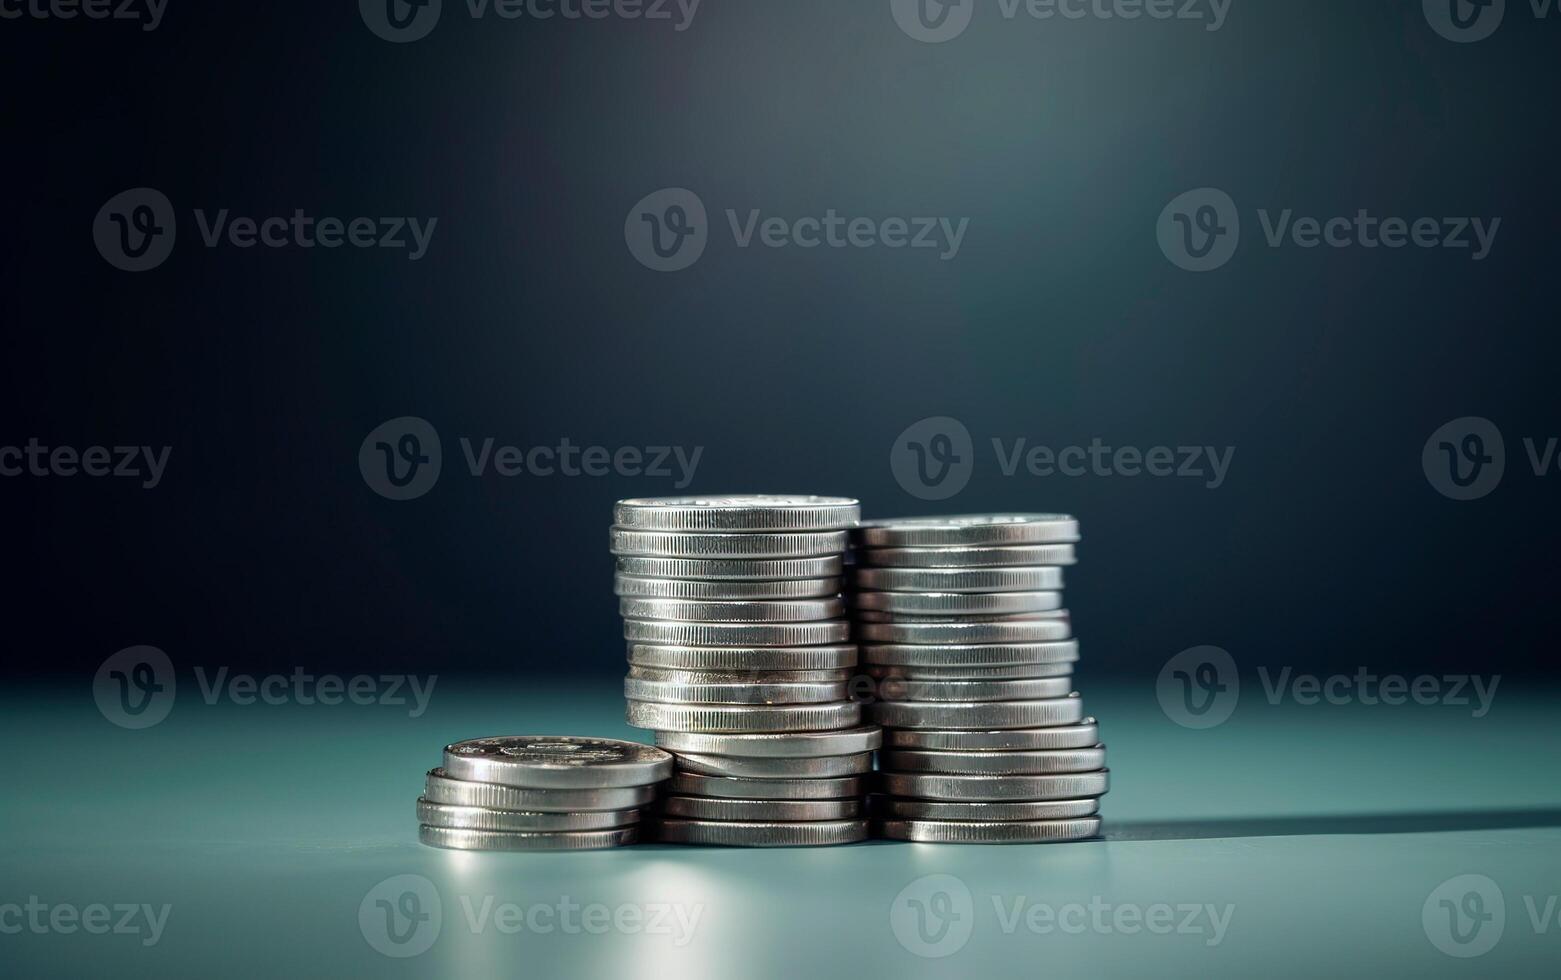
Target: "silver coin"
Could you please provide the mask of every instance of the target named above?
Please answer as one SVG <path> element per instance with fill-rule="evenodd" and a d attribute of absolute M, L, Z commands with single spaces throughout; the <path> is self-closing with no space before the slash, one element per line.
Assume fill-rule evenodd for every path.
<path fill-rule="evenodd" d="M 536 789 L 597 789 L 655 784 L 670 775 L 674 764 L 671 754 L 653 746 L 619 740 L 564 736 L 500 736 L 462 741 L 445 746 L 443 768 L 451 778 Z"/>
<path fill-rule="evenodd" d="M 662 813 L 668 817 L 726 821 L 812 821 L 856 819 L 862 816 L 862 802 L 856 799 L 792 801 L 727 799 L 703 797 L 669 796 L 662 801 Z"/>
<path fill-rule="evenodd" d="M 533 811 L 511 811 L 436 803 L 420 797 L 417 802 L 418 823 L 431 826 L 458 829 L 528 832 L 575 831 L 607 829 L 639 823 L 641 810 L 552 813 Z"/>
<path fill-rule="evenodd" d="M 853 572 L 854 588 L 866 591 L 964 593 L 985 593 L 1037 591 L 1056 591 L 1063 588 L 1063 569 L 1058 566 L 1021 566 L 985 568 L 884 568 L 856 567 Z"/>
<path fill-rule="evenodd" d="M 628 641 L 685 646 L 792 647 L 814 645 L 837 645 L 847 643 L 850 638 L 850 624 L 842 619 L 802 623 L 690 623 L 652 620 L 624 619 L 624 635 Z"/>
<path fill-rule="evenodd" d="M 1040 612 L 1061 609 L 1063 602 L 1062 593 L 1057 591 L 1015 592 L 995 593 L 881 592 L 860 592 L 853 596 L 853 604 L 856 609 L 920 615 L 974 615 L 993 616 Z"/>
<path fill-rule="evenodd" d="M 708 681 L 676 681 L 643 676 L 635 676 L 636 672 L 664 675 L 668 673 L 645 668 L 633 668 L 624 682 L 624 695 L 631 700 L 669 704 L 762 705 L 810 704 L 841 701 L 847 698 L 849 691 L 847 681 L 805 682 L 757 682 L 745 680 L 722 680 L 736 675 L 712 673 Z M 675 672 L 683 676 L 689 672 Z"/>
<path fill-rule="evenodd" d="M 875 726 L 862 726 L 835 731 L 802 733 L 705 734 L 669 731 L 657 731 L 654 738 L 658 746 L 678 754 L 729 755 L 750 758 L 808 758 L 856 754 L 877 749 L 883 742 L 883 730 Z"/>
<path fill-rule="evenodd" d="M 844 820 L 803 822 L 757 821 L 707 821 L 678 818 L 662 819 L 657 825 L 657 837 L 661 842 L 694 845 L 758 847 L 839 845 L 863 841 L 868 838 L 868 826 L 866 820 Z"/>
<path fill-rule="evenodd" d="M 883 769 L 892 771 L 986 775 L 1037 775 L 1041 774 L 1091 772 L 1105 768 L 1105 746 L 1098 745 L 1079 749 L 974 752 L 885 749 L 881 753 L 880 758 Z"/>
<path fill-rule="evenodd" d="M 843 553 L 847 543 L 847 531 L 723 533 L 642 531 L 613 527 L 611 531 L 610 550 L 615 555 L 685 558 L 782 559 L 822 556 Z"/>
<path fill-rule="evenodd" d="M 857 664 L 857 648 L 851 644 L 801 647 L 726 647 L 683 646 L 630 643 L 628 647 L 628 662 L 637 666 L 687 670 L 754 670 L 806 671 L 849 669 Z"/>
<path fill-rule="evenodd" d="M 899 644 L 1004 644 L 1049 642 L 1071 638 L 1071 624 L 1066 619 L 1046 619 L 995 622 L 905 623 L 858 623 L 860 635 L 864 641 Z"/>
<path fill-rule="evenodd" d="M 628 677 L 676 685 L 708 685 L 712 684 L 755 685 L 797 683 L 838 683 L 850 680 L 854 673 L 851 669 L 801 670 L 698 670 L 676 669 L 630 665 Z"/>
<path fill-rule="evenodd" d="M 1049 664 L 1028 664 L 997 666 L 916 667 L 867 665 L 861 670 L 869 677 L 878 680 L 893 678 L 917 680 L 973 680 L 1065 677 L 1073 675 L 1074 662 Z"/>
<path fill-rule="evenodd" d="M 803 800 L 861 798 L 866 784 L 861 776 L 810 778 L 771 778 L 765 779 L 708 775 L 679 771 L 674 774 L 668 786 L 668 794 L 675 795 L 754 800 Z"/>
<path fill-rule="evenodd" d="M 884 839 L 931 843 L 960 843 L 983 844 L 1014 843 L 1047 843 L 1086 840 L 1099 836 L 1101 824 L 1099 817 L 1086 817 L 1081 819 L 1001 822 L 982 822 L 935 820 L 884 820 L 877 823 L 876 830 Z"/>
<path fill-rule="evenodd" d="M 922 680 L 894 677 L 873 680 L 873 692 L 881 701 L 918 702 L 1014 702 L 1067 697 L 1073 690 L 1072 675 L 1060 677 L 980 680 Z M 853 693 L 860 697 L 862 692 L 853 687 Z"/>
<path fill-rule="evenodd" d="M 876 610 L 854 609 L 851 616 L 860 623 L 988 623 L 1048 620 L 1068 622 L 1070 614 L 1064 609 L 1019 613 L 997 614 L 951 614 L 947 615 L 933 614 L 893 613 Z"/>
<path fill-rule="evenodd" d="M 857 550 L 856 555 L 858 564 L 875 567 L 938 568 L 976 568 L 1045 565 L 1076 565 L 1075 545 L 1069 544 L 1038 544 L 1011 546 L 955 548 L 877 548 Z"/>
<path fill-rule="evenodd" d="M 1032 513 L 978 514 L 904 518 L 863 522 L 855 534 L 863 545 L 870 547 L 924 547 L 991 546 L 1075 542 L 1079 540 L 1079 522 L 1071 515 Z"/>
<path fill-rule="evenodd" d="M 423 798 L 435 803 L 500 810 L 557 813 L 624 811 L 644 806 L 654 800 L 656 789 L 654 785 L 597 789 L 531 789 L 451 778 L 442 768 L 428 771 Z"/>
<path fill-rule="evenodd" d="M 624 597 L 620 599 L 620 613 L 624 618 L 708 623 L 713 622 L 744 623 L 807 622 L 843 617 L 846 611 L 843 599 L 838 596 L 823 598 L 784 600 L 723 601 L 641 597 Z"/>
<path fill-rule="evenodd" d="M 582 850 L 615 847 L 635 843 L 640 837 L 638 825 L 605 830 L 544 832 L 511 832 L 448 828 L 423 825 L 419 827 L 419 839 L 423 844 L 448 849 L 483 851 L 543 851 Z"/>
<path fill-rule="evenodd" d="M 805 531 L 843 529 L 855 526 L 860 518 L 860 503 L 853 498 L 780 494 L 717 495 L 627 499 L 618 501 L 614 509 L 614 521 L 617 526 L 645 530 L 710 532 L 715 531 Z"/>
<path fill-rule="evenodd" d="M 668 558 L 645 556 L 621 556 L 616 559 L 616 571 L 625 575 L 646 578 L 691 579 L 717 581 L 781 581 L 842 576 L 844 564 L 842 555 L 831 554 L 817 557 L 786 559 Z"/>
<path fill-rule="evenodd" d="M 1079 645 L 1075 638 L 1057 641 L 1014 644 L 864 644 L 858 649 L 863 663 L 912 667 L 1006 666 L 1028 664 L 1072 663 L 1079 659 Z"/>
<path fill-rule="evenodd" d="M 933 730 L 895 729 L 884 733 L 884 745 L 898 749 L 916 749 L 962 751 L 1014 751 L 1088 748 L 1099 743 L 1099 730 L 1094 718 L 1085 718 L 1076 724 L 1036 728 L 977 730 Z"/>
<path fill-rule="evenodd" d="M 1075 694 L 1070 696 L 1043 700 L 988 702 L 933 702 L 881 701 L 866 706 L 874 723 L 893 728 L 969 729 L 1034 728 L 1075 724 L 1083 718 L 1082 700 Z"/>
<path fill-rule="evenodd" d="M 856 775 L 872 771 L 873 760 L 871 751 L 856 754 L 805 758 L 749 757 L 679 753 L 677 760 L 678 770 L 704 775 L 767 779 L 828 778 Z"/>
<path fill-rule="evenodd" d="M 812 598 L 837 596 L 842 592 L 843 580 L 840 576 L 770 581 L 668 579 L 632 576 L 619 573 L 615 575 L 614 590 L 619 597 L 646 597 L 703 600 L 747 600 Z"/>
<path fill-rule="evenodd" d="M 994 822 L 1075 819 L 1099 813 L 1100 798 L 1047 801 L 980 802 L 955 802 L 916 800 L 880 796 L 871 798 L 878 814 L 888 818 Z"/>
<path fill-rule="evenodd" d="M 855 727 L 861 724 L 861 705 L 848 701 L 831 703 L 782 706 L 756 705 L 709 705 L 665 704 L 632 700 L 627 703 L 626 720 L 631 726 L 658 731 L 710 733 L 805 732 L 825 731 Z"/>
<path fill-rule="evenodd" d="M 1071 800 L 1105 795 L 1109 788 L 1109 770 L 1101 770 L 1091 773 L 1013 776 L 957 775 L 881 772 L 879 776 L 885 793 L 896 797 L 956 801 L 1026 801 Z"/>

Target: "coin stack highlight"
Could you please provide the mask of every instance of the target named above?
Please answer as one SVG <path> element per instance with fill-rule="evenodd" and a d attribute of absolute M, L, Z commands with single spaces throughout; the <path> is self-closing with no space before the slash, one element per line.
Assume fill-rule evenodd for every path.
<path fill-rule="evenodd" d="M 618 740 L 559 736 L 509 736 L 474 739 L 445 746 L 443 766 L 428 772 L 424 795 L 417 800 L 420 841 L 431 846 L 463 850 L 523 851 L 540 850 L 581 850 L 633 844 L 641 839 L 642 814 L 656 799 L 659 786 L 672 774 L 672 755 L 652 746 Z"/>
<path fill-rule="evenodd" d="M 869 716 L 884 727 L 874 819 L 879 837 L 926 842 L 1027 843 L 1086 839 L 1099 833 L 1099 798 L 1107 791 L 1109 775 L 1095 719 L 1086 717 L 1071 676 L 1079 651 L 1062 598 L 1062 566 L 1075 564 L 1078 522 L 1067 515 L 1014 514 L 917 518 L 865 523 L 854 533 L 853 606 L 862 661 L 872 692 Z"/>
<path fill-rule="evenodd" d="M 677 762 L 657 827 L 659 839 L 671 843 L 770 846 L 838 844 L 866 839 L 868 826 L 863 814 L 864 780 L 880 737 L 875 727 L 861 725 L 861 707 L 847 696 L 851 672 L 857 661 L 841 591 L 847 530 L 856 526 L 861 508 L 855 499 L 797 495 L 736 495 L 732 496 L 630 499 L 617 503 L 610 544 L 618 566 L 615 582 L 627 638 L 629 670 L 624 684 L 628 724 L 655 731 L 657 744 L 673 752 Z"/>

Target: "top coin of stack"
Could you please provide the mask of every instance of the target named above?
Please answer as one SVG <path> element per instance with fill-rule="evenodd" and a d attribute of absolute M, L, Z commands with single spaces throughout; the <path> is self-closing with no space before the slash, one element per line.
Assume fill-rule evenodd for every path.
<path fill-rule="evenodd" d="M 1098 797 L 1106 792 L 1108 778 L 1095 722 L 1085 717 L 1070 676 L 1079 651 L 1062 598 L 1062 566 L 1074 564 L 1079 528 L 1072 516 L 1048 514 L 1009 514 L 917 518 L 865 523 L 855 532 L 854 607 L 862 659 L 876 692 L 870 715 L 884 727 L 878 823 L 882 836 L 919 841 L 1030 842 L 1087 838 L 1099 832 Z"/>

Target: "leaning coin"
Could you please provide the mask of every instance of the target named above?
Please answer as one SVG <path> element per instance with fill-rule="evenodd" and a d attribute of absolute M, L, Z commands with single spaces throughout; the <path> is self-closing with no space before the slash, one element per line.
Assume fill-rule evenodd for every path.
<path fill-rule="evenodd" d="M 696 845 L 757 847 L 838 845 L 863 841 L 868 838 L 868 826 L 866 820 L 847 820 L 796 822 L 772 821 L 707 821 L 669 817 L 660 821 L 657 830 L 658 839 L 663 842 Z"/>
<path fill-rule="evenodd" d="M 1105 747 L 1098 745 L 1080 749 L 976 752 L 964 751 L 884 750 L 879 760 L 886 771 L 989 775 L 1035 775 L 1057 773 L 1093 772 L 1105 768 Z"/>
<path fill-rule="evenodd" d="M 530 789 L 450 778 L 444 769 L 433 769 L 427 773 L 424 798 L 435 803 L 503 810 L 560 813 L 623 811 L 641 807 L 654 800 L 656 787 L 652 785 L 598 789 Z"/>
<path fill-rule="evenodd" d="M 692 579 L 720 581 L 778 581 L 841 576 L 843 568 L 843 555 L 831 554 L 824 556 L 794 559 L 667 558 L 646 556 L 621 556 L 616 559 L 616 570 L 624 575 L 653 578 Z"/>
<path fill-rule="evenodd" d="M 1071 663 L 1079 659 L 1078 640 L 1068 640 L 1015 644 L 866 644 L 860 647 L 861 660 L 867 664 L 919 667 L 1001 666 L 1025 664 Z"/>
<path fill-rule="evenodd" d="M 895 729 L 885 733 L 885 745 L 897 749 L 915 749 L 961 751 L 1006 751 L 1051 750 L 1086 748 L 1099 744 L 1099 730 L 1094 718 L 1084 718 L 1075 724 L 1030 728 L 974 730 L 933 730 Z"/>
<path fill-rule="evenodd" d="M 1105 795 L 1109 787 L 1109 770 L 1090 773 L 1014 776 L 955 775 L 883 772 L 879 774 L 884 792 L 890 796 L 953 801 L 1025 801 L 1070 800 Z"/>
<path fill-rule="evenodd" d="M 861 705 L 849 701 L 821 704 L 783 705 L 719 705 L 667 704 L 632 700 L 627 702 L 626 721 L 631 726 L 659 731 L 702 733 L 810 732 L 850 728 L 861 724 Z"/>
<path fill-rule="evenodd" d="M 631 668 L 631 676 L 624 678 L 624 695 L 631 700 L 670 704 L 761 705 L 808 704 L 843 701 L 848 695 L 848 684 L 844 681 L 812 682 L 755 682 L 742 679 L 735 674 L 713 673 L 707 681 L 671 681 L 632 675 L 634 671 L 644 671 L 644 668 Z"/>
<path fill-rule="evenodd" d="M 620 599 L 620 613 L 624 618 L 689 622 L 762 623 L 815 621 L 842 617 L 845 612 L 844 601 L 838 596 L 813 599 L 726 601 L 639 597 L 624 597 Z"/>
<path fill-rule="evenodd" d="M 594 789 L 649 785 L 665 779 L 673 769 L 672 755 L 653 746 L 619 740 L 563 736 L 508 736 L 473 739 L 445 746 L 443 770 L 454 779 L 540 789 Z"/>
<path fill-rule="evenodd" d="M 720 495 L 625 499 L 617 502 L 614 509 L 614 523 L 619 526 L 644 530 L 677 531 L 768 531 L 772 532 L 826 530 L 848 528 L 856 525 L 860 516 L 860 503 L 853 498 L 783 494 L 734 494 Z"/>
<path fill-rule="evenodd" d="M 1041 700 L 967 703 L 943 702 L 880 701 L 867 706 L 869 715 L 875 723 L 893 728 L 972 729 L 995 728 L 1034 728 L 1078 723 L 1083 717 L 1082 701 L 1076 694 L 1068 697 Z"/>
<path fill-rule="evenodd" d="M 1063 588 L 1063 569 L 1057 566 L 1019 566 L 986 568 L 886 568 L 856 567 L 853 572 L 854 588 L 866 591 L 968 593 L 989 593 L 1022 591 L 1055 591 Z"/>
<path fill-rule="evenodd" d="M 748 757 L 693 754 L 684 753 L 678 756 L 678 770 L 704 775 L 768 779 L 838 777 L 856 775 L 872 771 L 873 760 L 871 751 L 850 755 L 806 758 Z"/>
<path fill-rule="evenodd" d="M 1046 642 L 1068 639 L 1071 635 L 1071 624 L 1066 620 L 1026 620 L 1002 622 L 902 623 L 860 623 L 859 628 L 862 639 L 870 642 L 916 644 L 997 644 Z"/>
<path fill-rule="evenodd" d="M 930 820 L 883 820 L 876 824 L 876 831 L 885 839 L 930 843 L 1042 843 L 1087 840 L 1099 836 L 1101 821 L 1097 816 L 1071 820 L 1052 820 L 1013 822 L 985 822 Z"/>
<path fill-rule="evenodd" d="M 851 668 L 857 664 L 857 647 L 848 644 L 799 647 L 727 647 L 685 646 L 630 643 L 628 647 L 628 662 L 637 666 L 685 670 L 795 671 L 838 670 Z"/>
<path fill-rule="evenodd" d="M 1079 524 L 1071 515 L 1034 513 L 1008 514 L 973 514 L 891 519 L 864 522 L 855 533 L 856 539 L 866 547 L 929 547 L 996 546 L 1072 542 L 1079 541 Z"/>
<path fill-rule="evenodd" d="M 694 646 L 734 646 L 787 647 L 814 645 L 837 645 L 849 642 L 851 625 L 842 619 L 802 623 L 689 623 L 666 621 L 629 619 L 624 621 L 624 634 L 626 639 L 633 642 Z"/>
<path fill-rule="evenodd" d="M 678 795 L 757 800 L 810 800 L 861 797 L 864 791 L 864 782 L 861 776 L 813 778 L 774 778 L 764 779 L 741 777 L 715 776 L 679 771 L 674 774 L 667 788 L 669 794 Z"/>
<path fill-rule="evenodd" d="M 1049 611 L 1062 608 L 1063 594 L 1057 591 L 1031 591 L 1026 592 L 977 593 L 900 592 L 860 592 L 854 596 L 853 603 L 856 609 L 920 615 L 1006 615 Z"/>
<path fill-rule="evenodd" d="M 871 798 L 878 814 L 889 818 L 976 821 L 992 822 L 1070 819 L 1092 816 L 1099 812 L 1100 798 L 1047 801 L 981 802 L 947 802 L 905 799 L 879 796 Z"/>
<path fill-rule="evenodd" d="M 717 558 L 784 559 L 832 555 L 845 552 L 847 531 L 832 531 L 781 533 L 710 533 L 643 531 L 612 527 L 610 549 L 613 554 L 673 558 Z"/>
<path fill-rule="evenodd" d="M 861 817 L 862 803 L 856 799 L 792 801 L 727 799 L 704 797 L 668 796 L 662 802 L 661 812 L 666 816 L 710 820 L 737 821 L 811 821 L 853 819 Z"/>
<path fill-rule="evenodd" d="M 883 743 L 883 731 L 876 726 L 861 726 L 834 731 L 805 733 L 706 734 L 671 731 L 657 731 L 654 738 L 658 746 L 678 754 L 691 753 L 701 755 L 729 755 L 750 758 L 810 758 L 824 756 L 849 755 L 874 750 Z"/>
<path fill-rule="evenodd" d="M 1077 562 L 1073 544 L 1038 544 L 1000 547 L 943 548 L 873 548 L 857 550 L 856 555 L 860 565 L 879 567 L 942 568 L 1000 567 L 1042 565 L 1072 565 Z"/>
<path fill-rule="evenodd" d="M 615 575 L 614 590 L 619 597 L 646 597 L 703 600 L 747 600 L 812 598 L 837 596 L 842 590 L 843 580 L 840 576 L 770 581 L 670 579 L 632 576 L 620 573 Z"/>
<path fill-rule="evenodd" d="M 1013 702 L 1067 697 L 1073 690 L 1073 679 L 1070 675 L 1061 677 L 981 680 L 924 680 L 890 677 L 873 681 L 874 692 L 879 699 L 886 701 L 917 702 Z"/>
<path fill-rule="evenodd" d="M 921 667 L 887 666 L 868 664 L 863 669 L 863 673 L 874 679 L 899 678 L 913 680 L 977 680 L 1061 677 L 1071 676 L 1074 666 L 1072 662 L 1049 664 L 1027 664 L 1000 666 L 966 666 L 949 667 L 935 666 Z"/>
<path fill-rule="evenodd" d="M 457 829 L 534 832 L 601 830 L 638 823 L 641 817 L 640 810 L 552 813 L 533 811 L 511 811 L 436 803 L 420 797 L 417 802 L 418 823 L 425 825 Z"/>
<path fill-rule="evenodd" d="M 419 827 L 419 839 L 423 844 L 448 849 L 490 851 L 542 851 L 581 850 L 614 847 L 635 843 L 639 838 L 639 826 L 629 826 L 607 830 L 543 832 L 512 832 L 446 828 L 423 825 Z"/>

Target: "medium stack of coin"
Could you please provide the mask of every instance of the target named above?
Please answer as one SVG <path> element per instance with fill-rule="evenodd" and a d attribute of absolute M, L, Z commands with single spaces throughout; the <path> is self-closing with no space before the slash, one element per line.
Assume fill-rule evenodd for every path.
<path fill-rule="evenodd" d="M 420 839 L 424 844 L 451 849 L 508 851 L 593 849 L 631 844 L 641 839 L 642 816 L 656 799 L 658 789 L 672 773 L 672 755 L 652 746 L 616 740 L 560 736 L 508 736 L 474 739 L 445 746 L 443 766 L 427 773 L 424 795 L 417 800 Z"/>
<path fill-rule="evenodd" d="M 875 829 L 884 838 L 929 842 L 995 843 L 1079 840 L 1099 834 L 1099 799 L 1107 790 L 1109 777 L 1095 719 L 1086 717 L 1071 676 L 1079 651 L 1062 598 L 1062 566 L 1075 564 L 1078 521 L 1062 514 L 1012 514 L 915 518 L 864 523 L 855 533 L 851 599 L 865 675 L 853 689 L 884 730 L 874 808 Z"/>
<path fill-rule="evenodd" d="M 610 545 L 618 566 L 615 582 L 628 643 L 627 718 L 629 724 L 655 731 L 657 742 L 678 757 L 659 825 L 660 840 L 677 843 L 770 846 L 846 843 L 866 838 L 867 824 L 862 812 L 863 774 L 869 771 L 878 730 L 860 727 L 861 706 L 849 699 L 848 686 L 857 657 L 841 592 L 847 530 L 857 525 L 860 507 L 855 499 L 798 495 L 738 495 L 623 500 L 616 505 Z"/>

